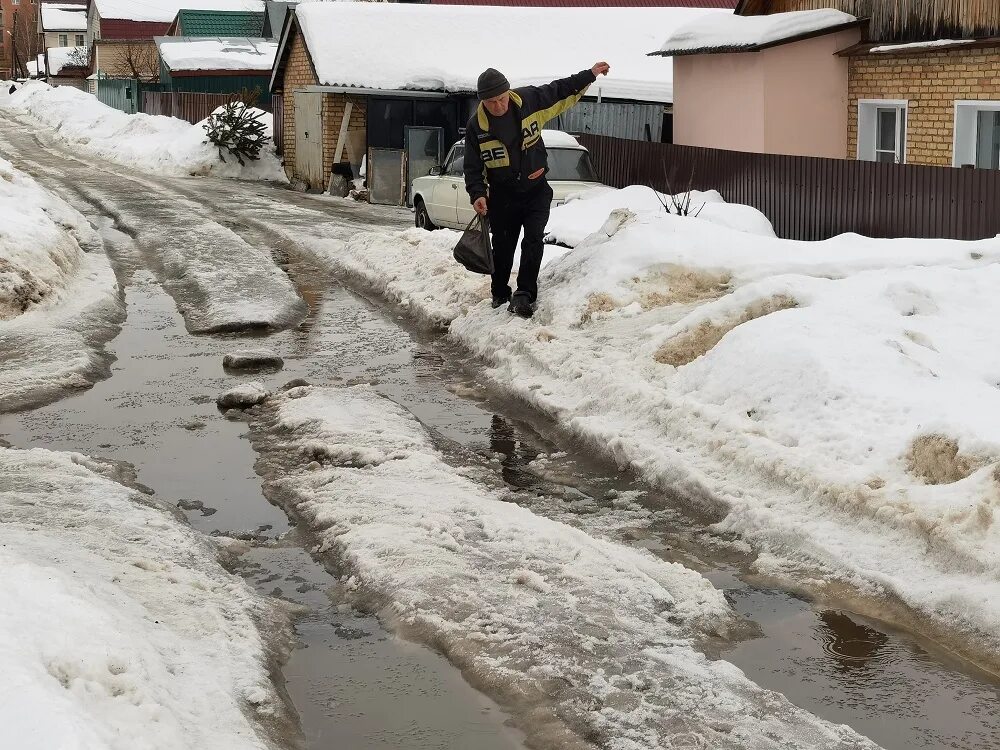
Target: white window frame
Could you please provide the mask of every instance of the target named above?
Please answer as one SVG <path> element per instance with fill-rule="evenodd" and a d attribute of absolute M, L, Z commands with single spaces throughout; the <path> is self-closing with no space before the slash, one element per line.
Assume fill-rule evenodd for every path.
<path fill-rule="evenodd" d="M 75 42 L 76 42 L 74 46 L 80 47 L 85 46 L 85 34 L 75 34 Z"/>
<path fill-rule="evenodd" d="M 57 40 L 60 47 L 69 47 L 69 37 L 68 33 L 66 34 L 59 34 Z"/>
<path fill-rule="evenodd" d="M 953 167 L 960 167 L 967 165 L 975 165 L 976 159 L 978 128 L 978 111 L 1000 111 L 1000 101 L 992 100 L 956 100 L 955 107 L 953 149 Z"/>
<path fill-rule="evenodd" d="M 907 163 L 907 149 L 910 131 L 909 114 L 909 100 L 880 99 L 858 99 L 858 125 L 857 160 L 875 161 L 877 129 L 877 118 L 876 113 L 879 108 L 894 108 L 902 111 L 904 120 L 897 119 L 897 142 L 901 141 L 901 159 L 898 163 L 903 164 Z M 904 136 L 901 140 L 898 136 L 900 124 L 905 122 Z"/>

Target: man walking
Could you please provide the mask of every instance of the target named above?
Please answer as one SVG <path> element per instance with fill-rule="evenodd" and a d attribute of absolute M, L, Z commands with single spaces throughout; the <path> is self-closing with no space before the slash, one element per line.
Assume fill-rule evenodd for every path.
<path fill-rule="evenodd" d="M 541 136 L 543 124 L 574 106 L 598 75 L 606 75 L 610 69 L 606 62 L 598 62 L 590 69 L 540 87 L 528 86 L 511 90 L 507 78 L 492 67 L 479 76 L 477 88 L 480 105 L 467 126 L 464 161 L 465 188 L 477 213 L 489 216 L 492 231 L 495 269 L 492 279 L 492 296 L 494 309 L 510 301 L 509 312 L 530 318 L 537 295 L 537 278 L 542 259 L 544 230 L 548 220 L 553 193 L 545 178 L 548 169 L 546 152 Z M 517 240 L 523 227 L 524 235 L 516 290 L 512 296 L 509 282 Z"/>

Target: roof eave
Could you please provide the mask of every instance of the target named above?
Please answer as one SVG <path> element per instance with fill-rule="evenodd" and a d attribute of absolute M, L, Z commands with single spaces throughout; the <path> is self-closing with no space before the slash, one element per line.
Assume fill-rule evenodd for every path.
<path fill-rule="evenodd" d="M 859 27 L 867 22 L 865 19 L 858 19 L 854 21 L 810 32 L 806 32 L 782 39 L 761 44 L 743 45 L 736 45 L 679 50 L 661 50 L 647 54 L 647 56 L 655 56 L 672 57 L 701 54 L 715 54 L 734 53 L 757 52 L 797 42 L 811 39 Z"/>

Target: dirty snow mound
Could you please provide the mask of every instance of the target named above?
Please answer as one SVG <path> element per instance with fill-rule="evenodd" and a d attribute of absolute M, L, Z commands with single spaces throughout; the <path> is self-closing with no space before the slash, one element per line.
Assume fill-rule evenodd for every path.
<path fill-rule="evenodd" d="M 708 660 L 693 647 L 700 638 L 726 630 L 735 621 L 721 593 L 697 573 L 640 551 L 600 540 L 501 500 L 445 462 L 418 421 L 400 407 L 363 386 L 344 389 L 298 387 L 271 399 L 252 428 L 269 495 L 309 526 L 319 541 L 318 551 L 329 555 L 343 570 L 343 582 L 365 606 L 378 610 L 404 634 L 439 647 L 478 685 L 532 715 L 524 721 L 536 736 L 554 737 L 567 730 L 602 747 L 634 749 L 688 744 L 717 748 L 875 748 L 849 729 L 825 723 L 751 682 L 730 663 Z"/>
<path fill-rule="evenodd" d="M 7 746 L 25 750 L 50 750 L 61 746 L 93 750 L 188 750 L 192 748 L 240 750 L 269 748 L 271 732 L 287 723 L 288 715 L 267 674 L 277 658 L 277 636 L 287 637 L 285 618 L 217 563 L 215 546 L 150 499 L 116 481 L 120 470 L 76 454 L 0 448 L 0 595 L 0 664 L 5 678 L 0 682 L 0 717 Z"/>
<path fill-rule="evenodd" d="M 80 213 L 0 158 L 0 352 L 0 412 L 51 400 L 70 389 L 87 387 L 107 373 L 107 363 L 101 355 L 102 345 L 115 334 L 125 312 L 116 279 L 104 251 L 103 242 Z"/>

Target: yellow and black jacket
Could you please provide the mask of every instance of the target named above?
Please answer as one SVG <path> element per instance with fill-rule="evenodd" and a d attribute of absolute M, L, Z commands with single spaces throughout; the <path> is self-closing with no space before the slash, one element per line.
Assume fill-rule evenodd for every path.
<path fill-rule="evenodd" d="M 488 186 L 496 190 L 526 190 L 541 182 L 544 175 L 548 170 L 546 149 L 542 141 L 541 132 L 546 122 L 553 119 L 576 104 L 596 77 L 590 69 L 542 86 L 529 86 L 510 90 L 510 106 L 516 122 L 521 122 L 520 143 L 511 147 L 520 148 L 520 159 L 511 159 L 507 145 L 490 131 L 488 115 L 482 103 L 468 123 L 465 142 L 464 171 L 466 187 L 472 202 L 487 195 Z M 542 170 L 534 180 L 528 178 Z"/>

